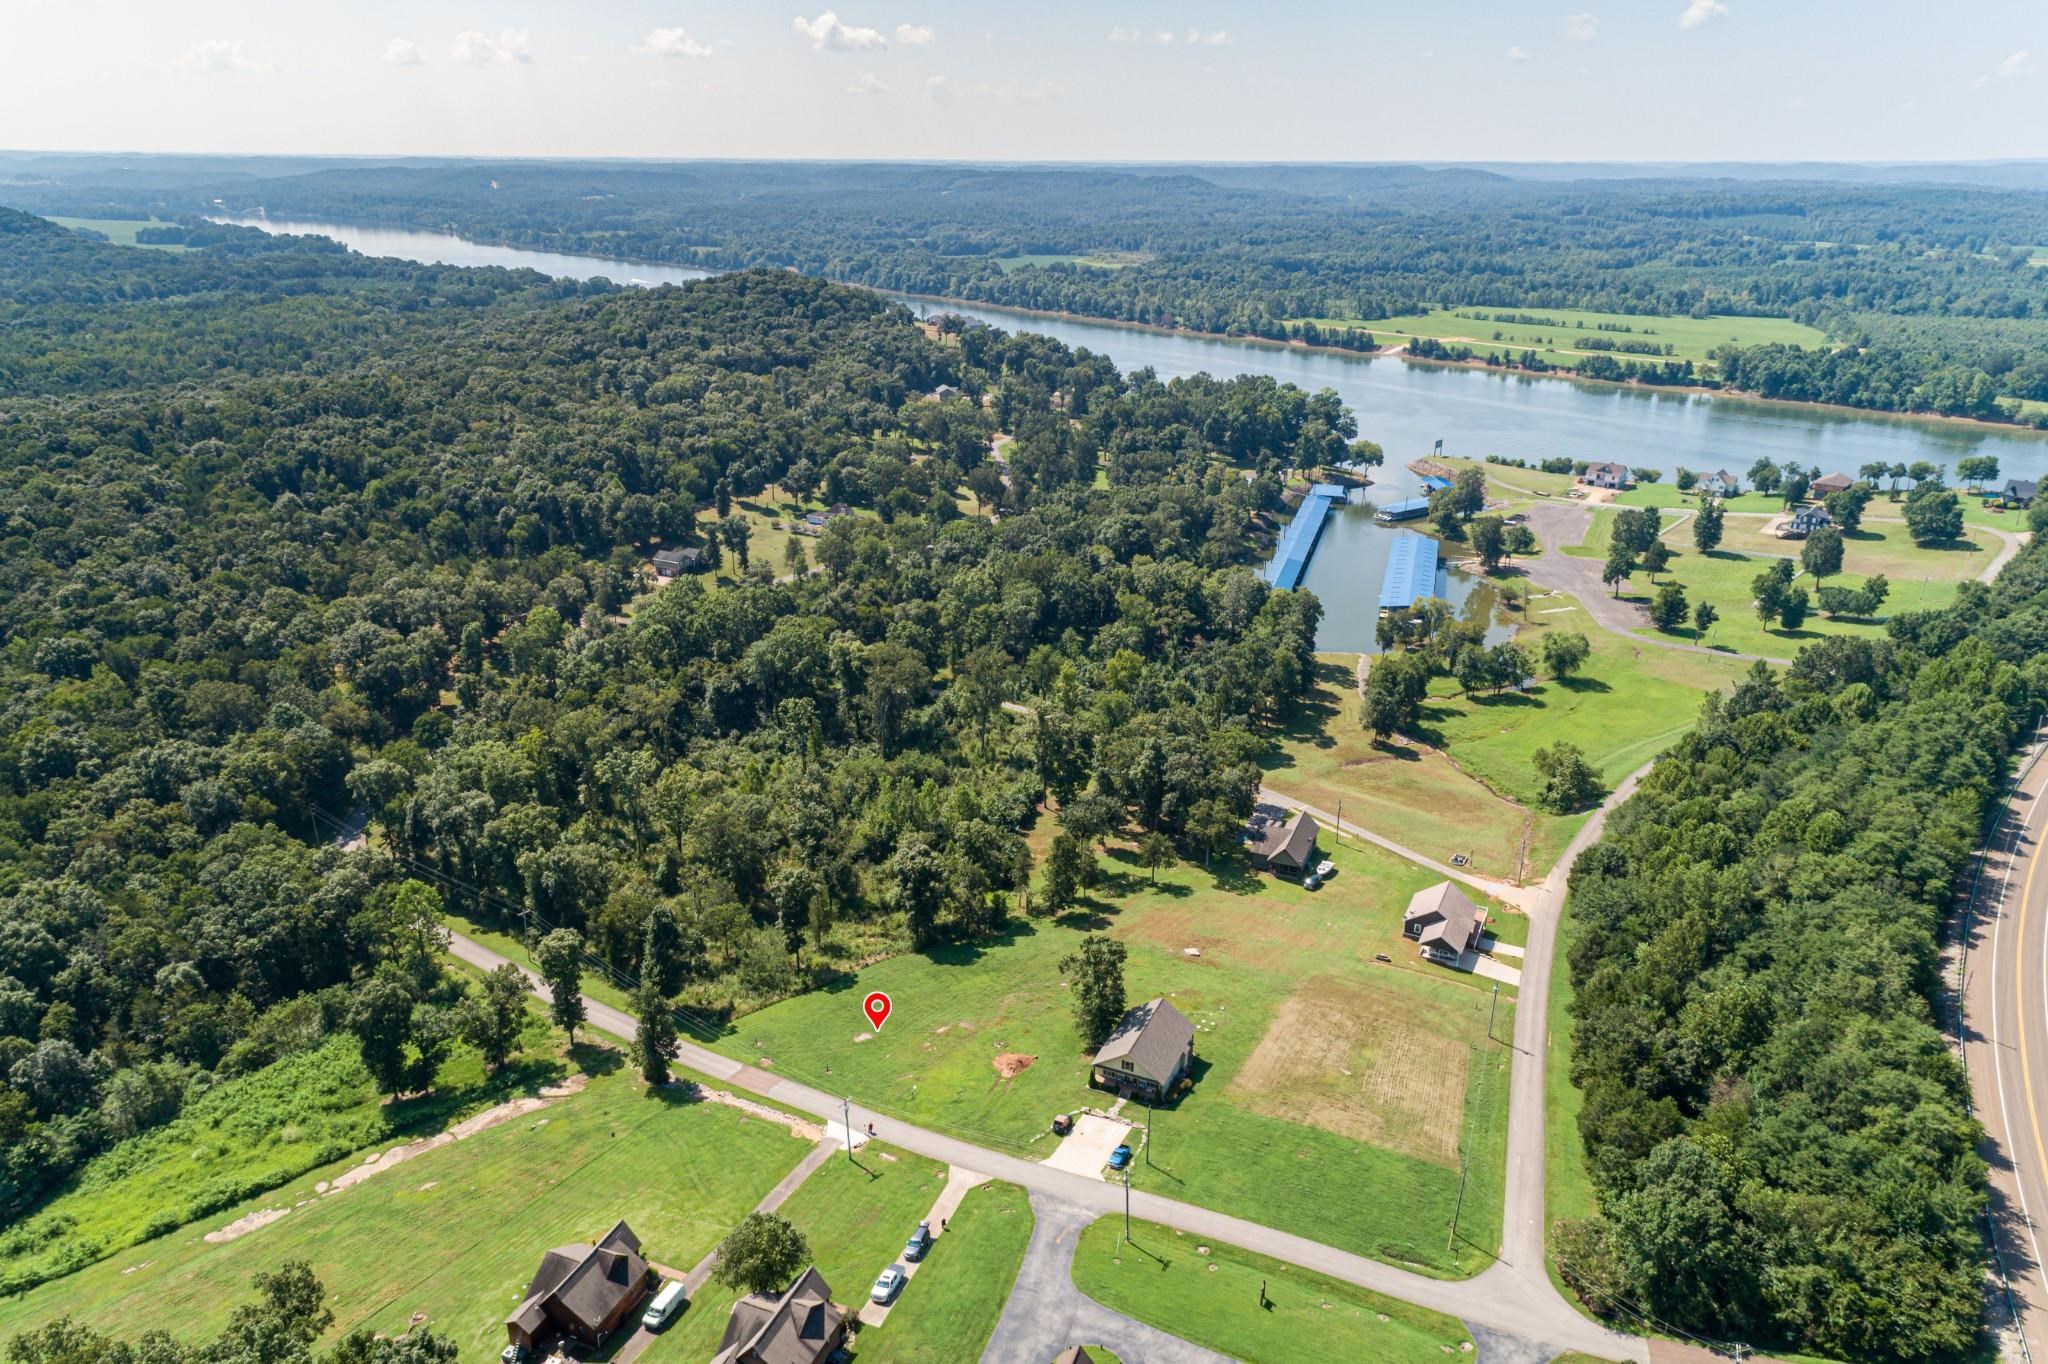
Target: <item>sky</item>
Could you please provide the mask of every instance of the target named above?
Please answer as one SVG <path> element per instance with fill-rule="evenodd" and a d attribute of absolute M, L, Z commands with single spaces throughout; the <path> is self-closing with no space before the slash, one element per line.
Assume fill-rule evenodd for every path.
<path fill-rule="evenodd" d="M 360 0 L 315 5 L 284 0 L 0 0 L 0 145 L 14 149 L 414 155 L 1229 161 L 1976 160 L 2048 155 L 2048 3 L 2034 0 L 1580 0 L 1557 4 L 1481 0 L 1270 0 L 1266 3 L 905 0 L 752 0 L 523 0 Z"/>

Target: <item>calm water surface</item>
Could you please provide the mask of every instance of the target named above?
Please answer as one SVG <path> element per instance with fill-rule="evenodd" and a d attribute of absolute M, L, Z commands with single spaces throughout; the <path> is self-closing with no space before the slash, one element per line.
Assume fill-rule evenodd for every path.
<path fill-rule="evenodd" d="M 1125 372 L 1149 367 L 1162 378 L 1259 373 L 1312 390 L 1331 387 L 1356 412 L 1361 434 L 1384 445 L 1388 462 L 1370 496 L 1387 501 L 1416 494 L 1420 484 L 1404 466 L 1443 440 L 1445 453 L 1469 457 L 1608 459 L 1667 471 L 1728 469 L 1740 475 L 1759 457 L 1850 473 L 1872 461 L 1950 464 L 1967 455 L 1996 455 L 2004 475 L 2048 478 L 2048 437 L 2035 433 L 1832 411 L 1713 395 L 1661 392 L 1198 337 L 1037 315 L 978 305 L 943 305 L 902 298 L 921 314 L 952 309 L 1010 330 L 1041 333 L 1109 357 Z M 628 285 L 680 284 L 708 278 L 712 271 L 475 243 L 449 234 L 287 220 L 226 219 L 274 232 L 324 235 L 363 253 L 437 264 L 528 268 L 556 277 L 601 278 Z M 1371 648 L 1379 582 L 1392 532 L 1375 525 L 1364 508 L 1352 506 L 1331 516 L 1304 582 L 1326 605 L 1319 645 L 1332 650 Z M 1483 583 L 1453 570 L 1450 596 L 1467 612 L 1491 615 L 1491 593 Z"/>

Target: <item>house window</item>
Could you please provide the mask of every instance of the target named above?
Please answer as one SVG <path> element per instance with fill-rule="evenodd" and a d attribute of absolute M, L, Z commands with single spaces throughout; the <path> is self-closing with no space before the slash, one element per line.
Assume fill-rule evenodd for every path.
<path fill-rule="evenodd" d="M 1123 1071 L 1132 1071 L 1134 1067 L 1132 1062 L 1128 1060 L 1123 1060 L 1120 1064 Z"/>

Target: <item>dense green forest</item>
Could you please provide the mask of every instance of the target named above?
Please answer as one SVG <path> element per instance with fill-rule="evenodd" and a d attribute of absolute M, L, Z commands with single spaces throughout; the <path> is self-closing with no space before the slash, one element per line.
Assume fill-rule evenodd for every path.
<path fill-rule="evenodd" d="M 2048 551 L 2035 542 L 1989 587 L 1967 583 L 1952 610 L 1895 616 L 1883 641 L 1832 637 L 1808 646 L 1782 675 L 1759 666 L 1729 697 L 1710 697 L 1697 728 L 1668 753 L 1572 872 L 1573 1077 L 1586 1094 L 1579 1124 L 1604 1215 L 1563 1228 L 1559 1261 L 1588 1304 L 1768 1347 L 1786 1345 L 1845 1360 L 1960 1359 L 1975 1349 L 1982 1306 L 1984 1173 L 1962 1065 L 1939 1031 L 1937 940 L 1954 884 L 1984 835 L 2009 752 L 2037 720 L 2048 683 Z"/>
<path fill-rule="evenodd" d="M 45 292 L 9 318 L 0 426 L 0 662 L 0 1225 L 20 1219 L 97 1152 L 169 1120 L 208 1086 L 349 1029 L 389 1093 L 427 1084 L 450 1045 L 490 1046 L 488 1001 L 441 971 L 430 950 L 443 909 L 525 932 L 574 931 L 593 966 L 630 977 L 659 943 L 662 985 L 702 1023 L 798 990 L 877 954 L 996 935 L 1031 904 L 1025 831 L 1047 790 L 1065 800 L 1069 830 L 1137 828 L 1196 852 L 1233 840 L 1253 796 L 1268 723 L 1308 686 L 1318 606 L 1306 593 L 1272 593 L 1251 567 L 1259 514 L 1278 508 L 1281 467 L 1340 454 L 1355 428 L 1338 400 L 1254 379 L 1160 383 L 1035 336 L 937 335 L 876 295 L 780 271 L 741 272 L 683 289 L 578 291 L 503 272 L 426 271 L 244 232 L 182 257 L 111 247 L 5 212 L 6 269 Z M 692 543 L 698 512 L 782 484 L 816 489 L 857 508 L 790 561 L 657 585 L 645 565 L 654 547 Z M 184 338 L 264 330 L 277 342 L 197 359 Z M 388 857 L 356 857 L 334 845 L 353 814 Z M 1006 480 L 980 478 L 997 424 L 1011 432 Z M 75 299 L 117 297 L 96 328 Z M 969 515 L 965 481 L 1001 512 Z M 1028 723 L 999 707 L 1029 698 Z"/>
<path fill-rule="evenodd" d="M 2029 263 L 2033 244 L 2048 241 L 2048 194 L 1959 184 L 1661 178 L 1543 181 L 1477 171 L 1376 167 L 1121 168 L 783 164 L 626 165 L 525 162 L 307 168 L 290 163 L 273 176 L 210 173 L 204 165 L 137 178 L 77 169 L 54 181 L 0 187 L 0 200 L 46 211 L 117 216 L 245 211 L 458 232 L 480 240 L 725 269 L 770 265 L 876 287 L 1228 334 L 1365 346 L 1364 336 L 1303 323 L 1310 318 L 1381 318 L 1438 307 L 1586 308 L 1639 315 L 1780 315 L 1821 327 L 1854 352 L 1842 363 L 1823 353 L 1764 356 L 1684 379 L 1746 386 L 1766 371 L 1772 396 L 1997 419 L 1996 397 L 2048 400 L 2048 273 Z M 1663 368 L 1617 359 L 1594 377 L 1675 382 Z M 151 229 L 163 241 L 207 227 Z"/>

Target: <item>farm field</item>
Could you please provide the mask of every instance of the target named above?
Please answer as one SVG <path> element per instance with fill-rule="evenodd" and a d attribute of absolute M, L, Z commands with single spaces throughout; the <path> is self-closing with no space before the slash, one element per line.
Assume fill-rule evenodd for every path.
<path fill-rule="evenodd" d="M 1615 342 L 1617 350 L 1597 352 L 1621 360 L 1707 360 L 1714 349 L 1731 341 L 1743 346 L 1773 343 L 1818 347 L 1829 344 L 1823 331 L 1785 319 L 1761 317 L 1652 317 L 1564 309 L 1474 307 L 1373 319 L 1327 318 L 1303 319 L 1320 327 L 1365 329 L 1379 339 L 1425 337 L 1466 345 L 1482 354 L 1489 349 L 1534 350 L 1547 362 L 1574 368 L 1590 354 L 1581 344 L 1589 339 Z M 1618 349 L 1624 342 L 1646 342 L 1673 347 L 1670 355 L 1637 355 Z M 1516 317 L 1533 317 L 1537 322 L 1515 321 Z M 1630 330 L 1601 330 L 1603 325 Z"/>
<path fill-rule="evenodd" d="M 1101 269 L 1121 269 L 1140 262 L 1144 257 L 1128 253 L 1106 252 L 1086 254 L 1027 254 L 1005 257 L 988 258 L 1006 274 L 1020 269 L 1066 264 Z"/>
<path fill-rule="evenodd" d="M 146 227 L 171 225 L 159 219 L 104 219 L 61 217 L 52 217 L 50 220 L 68 229 L 99 233 L 115 244 L 178 253 L 191 249 L 180 243 L 142 243 L 135 238 L 138 231 Z"/>
<path fill-rule="evenodd" d="M 417 1319 L 455 1338 L 465 1361 L 492 1361 L 504 1342 L 502 1318 L 518 1302 L 540 1256 L 549 1246 L 596 1237 L 621 1217 L 630 1222 L 653 1261 L 686 1268 L 707 1252 L 809 1149 L 785 1127 L 672 1089 L 650 1096 L 616 1051 L 579 1048 L 595 1075 L 584 1091 L 406 1162 L 323 1199 L 316 1188 L 360 1162 L 355 1156 L 26 1294 L 0 1300 L 0 1337 L 69 1313 L 125 1339 L 160 1326 L 187 1337 L 211 1335 L 250 1294 L 251 1277 L 291 1258 L 307 1259 L 328 1291 L 336 1335 L 359 1326 L 396 1335 Z M 209 1242 L 202 1237 L 250 1214 L 278 1208 L 289 1212 L 232 1240 Z"/>
<path fill-rule="evenodd" d="M 1752 602 L 1752 580 L 1776 558 L 1797 560 L 1800 543 L 1761 534 L 1761 521 L 1746 529 L 1731 515 L 1721 548 L 1704 555 L 1693 548 L 1687 523 L 1667 527 L 1662 536 L 1673 552 L 1670 564 L 1657 581 L 1675 580 L 1686 586 L 1688 602 L 1712 601 L 1720 619 L 1702 642 L 1690 624 L 1665 636 L 1734 652 L 1789 657 L 1803 644 L 1833 633 L 1877 637 L 1883 633 L 1883 620 L 1831 618 L 1815 609 L 1796 631 L 1758 621 Z M 1869 522 L 1845 539 L 1844 573 L 1828 578 L 1828 586 L 1858 587 L 1869 573 L 1885 572 L 1890 586 L 1883 615 L 1943 607 L 1954 598 L 1958 583 L 1975 576 L 1994 557 L 1996 546 L 1989 536 L 1958 542 L 1968 548 L 1926 550 L 1912 544 L 1901 523 Z M 1583 545 L 1565 551 L 1595 558 L 1605 556 L 1613 512 L 1597 512 Z M 1621 597 L 1648 602 L 1656 589 L 1640 570 L 1622 589 Z M 1811 591 L 1815 583 L 1802 573 L 1795 582 Z M 1752 545 L 1753 552 L 1743 554 L 1729 545 Z"/>
<path fill-rule="evenodd" d="M 285 1183 L 306 1172 L 362 1150 L 437 1132 L 465 1116 L 558 1080 L 568 1073 L 537 1014 L 530 1014 L 525 1050 L 497 1075 L 487 1076 L 477 1055 L 464 1047 L 444 1061 L 433 1093 L 388 1104 L 377 1094 L 352 1038 L 338 1037 L 250 1074 L 223 1082 L 190 1103 L 182 1115 L 92 1160 L 72 1182 L 0 1240 L 0 1285 L 20 1289 L 100 1260 Z"/>
<path fill-rule="evenodd" d="M 1341 872 L 1319 893 L 1249 874 L 1235 857 L 1209 873 L 1190 865 L 1162 871 L 1155 889 L 1124 848 L 1110 854 L 1096 898 L 1060 922 L 1021 922 L 1004 942 L 895 957 L 835 986 L 744 1016 L 718 1049 L 776 1073 L 860 1096 L 864 1106 L 1033 1160 L 1051 1153 L 1050 1115 L 1100 1102 L 1074 1029 L 1057 964 L 1086 931 L 1105 931 L 1127 944 L 1127 999 L 1167 995 L 1198 1027 L 1194 1092 L 1155 1115 L 1151 1158 L 1138 1160 L 1132 1183 L 1436 1273 L 1474 1272 L 1498 1240 L 1509 1052 L 1485 1040 L 1492 993 L 1480 980 L 1421 963 L 1400 933 L 1401 910 L 1435 876 L 1377 849 L 1337 848 L 1324 838 Z M 1342 1079 L 1287 1055 L 1293 1034 L 1274 1025 L 1314 1001 L 1327 1005 L 1318 1042 L 1349 1056 Z M 1458 1183 L 1457 1135 L 1472 1166 L 1463 1227 L 1472 1244 L 1444 1250 Z M 859 1020 L 857 1001 L 872 988 L 889 992 L 896 1011 L 878 1034 Z M 1383 1193 L 1331 1212 L 1331 1191 L 1362 1186 Z M 1464 1067 L 1425 1068 L 1416 1057 L 1462 1047 Z M 1502 990 L 1494 1035 L 1511 1036 L 1512 990 Z M 1506 916 L 1502 936 L 1512 941 L 1521 924 Z"/>
<path fill-rule="evenodd" d="M 1470 1349 L 1468 1333 L 1457 1320 L 1229 1245 L 1209 1244 L 1156 1223 L 1134 1222 L 1131 1244 L 1123 1244 L 1123 1219 L 1109 1216 L 1090 1224 L 1078 1238 L 1071 1276 L 1078 1288 L 1104 1305 L 1173 1334 L 1252 1364 L 1320 1364 L 1327 1360 L 1438 1361 Z"/>
<path fill-rule="evenodd" d="M 1022 1260 L 1033 1222 L 1025 1192 L 1016 1185 L 992 1183 L 970 1190 L 915 1277 L 904 1287 L 882 1326 L 860 1328 L 857 1344 L 861 1364 L 943 1364 L 978 1358 L 994 1328 Z M 842 1153 L 819 1168 L 780 1211 L 805 1233 L 818 1266 L 839 1305 L 858 1312 L 880 1270 L 899 1261 L 905 1240 L 947 1183 L 946 1166 L 872 1143 L 850 1164 Z M 699 1364 L 715 1353 L 737 1295 L 714 1280 L 640 1358 L 653 1364 Z"/>

